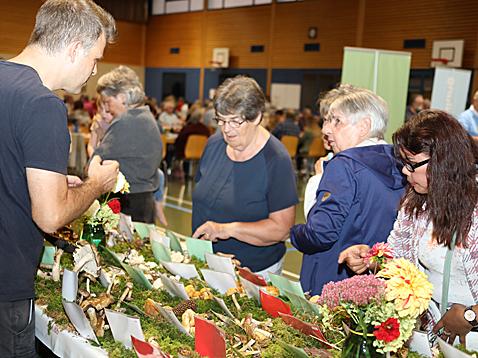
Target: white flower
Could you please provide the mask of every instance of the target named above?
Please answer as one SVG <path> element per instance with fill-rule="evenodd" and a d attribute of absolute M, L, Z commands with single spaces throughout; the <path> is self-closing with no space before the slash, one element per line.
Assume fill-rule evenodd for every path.
<path fill-rule="evenodd" d="M 93 217 L 97 214 L 101 207 L 99 201 L 97 200 L 95 200 L 83 215 L 89 218 Z"/>
<path fill-rule="evenodd" d="M 124 175 L 120 172 L 119 171 L 117 178 L 117 180 L 115 186 L 113 190 L 113 193 L 119 193 L 117 192 L 125 193 L 129 192 L 129 184 L 126 179 Z"/>

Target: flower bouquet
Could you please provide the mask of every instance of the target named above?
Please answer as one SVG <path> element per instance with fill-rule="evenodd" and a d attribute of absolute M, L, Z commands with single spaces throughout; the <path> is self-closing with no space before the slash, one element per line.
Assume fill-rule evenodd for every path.
<path fill-rule="evenodd" d="M 322 311 L 328 314 L 338 309 L 346 311 L 348 315 L 349 335 L 344 342 L 342 350 L 342 357 L 384 357 L 387 352 L 397 352 L 411 336 L 417 320 L 418 316 L 426 310 L 432 295 L 433 287 L 423 272 L 406 259 L 394 259 L 386 258 L 381 269 L 376 275 L 359 275 L 337 282 L 331 282 L 325 285 L 318 301 Z"/>
<path fill-rule="evenodd" d="M 101 203 L 97 200 L 95 200 L 87 211 L 76 221 L 80 223 L 80 238 L 95 244 L 97 246 L 102 242 L 107 234 L 115 232 L 119 222 L 119 214 L 121 210 L 120 201 L 116 198 L 109 200 L 109 192 L 103 202 Z M 112 193 L 125 193 L 129 192 L 129 184 L 123 174 L 120 172 L 114 189 L 113 189 Z"/>

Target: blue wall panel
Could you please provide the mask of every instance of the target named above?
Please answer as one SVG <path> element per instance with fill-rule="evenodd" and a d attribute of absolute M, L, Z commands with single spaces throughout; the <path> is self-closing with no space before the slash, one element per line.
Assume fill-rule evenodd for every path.
<path fill-rule="evenodd" d="M 319 94 L 334 87 L 340 79 L 341 71 L 338 69 L 272 69 L 272 83 L 289 83 L 300 84 L 302 87 L 301 106 L 308 105 L 313 106 Z M 162 93 L 162 81 L 164 73 L 182 73 L 186 74 L 185 95 L 187 102 L 195 102 L 199 97 L 199 86 L 200 68 L 146 68 L 145 89 L 147 95 L 157 98 L 160 101 L 165 94 Z M 254 78 L 265 92 L 267 81 L 267 69 L 205 69 L 204 80 L 204 97 L 208 99 L 209 90 L 215 88 L 223 82 L 226 78 L 235 76 L 240 74 L 249 76 Z"/>
<path fill-rule="evenodd" d="M 208 98 L 209 94 L 209 90 L 216 88 L 228 77 L 233 77 L 237 75 L 246 75 L 251 77 L 255 79 L 265 92 L 266 88 L 267 80 L 267 69 L 214 69 L 216 70 L 209 69 L 205 69 L 204 88 L 204 97 Z"/>
<path fill-rule="evenodd" d="M 200 70 L 195 68 L 146 68 L 145 83 L 145 91 L 148 96 L 154 97 L 159 101 L 161 101 L 163 97 L 162 88 L 163 73 L 184 73 L 186 76 L 185 93 L 186 101 L 193 102 L 199 98 L 199 82 Z"/>

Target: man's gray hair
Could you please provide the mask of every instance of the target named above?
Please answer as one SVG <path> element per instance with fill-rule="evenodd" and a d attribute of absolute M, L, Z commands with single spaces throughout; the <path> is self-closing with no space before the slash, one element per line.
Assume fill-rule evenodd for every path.
<path fill-rule="evenodd" d="M 51 54 L 60 51 L 70 44 L 75 41 L 80 41 L 85 50 L 91 49 L 100 36 L 104 34 L 107 43 L 113 43 L 116 37 L 117 33 L 115 21 L 111 15 L 91 0 L 47 0 L 40 8 L 36 16 L 36 21 L 34 29 L 30 37 L 28 45 L 36 45 L 41 47 Z"/>
<path fill-rule="evenodd" d="M 96 90 L 100 95 L 111 96 L 116 96 L 119 94 L 124 94 L 126 99 L 125 104 L 129 107 L 133 107 L 144 104 L 145 98 L 145 92 L 137 74 L 130 68 L 126 66 L 120 66 L 116 68 L 100 77 L 98 81 Z"/>
<path fill-rule="evenodd" d="M 365 117 L 370 118 L 371 125 L 370 132 L 370 137 L 373 137 L 383 139 L 387 127 L 389 116 L 387 103 L 379 96 L 367 89 L 350 86 L 344 94 L 338 96 L 331 104 L 329 111 L 337 111 L 343 113 L 349 120 L 351 124 L 355 124 Z"/>

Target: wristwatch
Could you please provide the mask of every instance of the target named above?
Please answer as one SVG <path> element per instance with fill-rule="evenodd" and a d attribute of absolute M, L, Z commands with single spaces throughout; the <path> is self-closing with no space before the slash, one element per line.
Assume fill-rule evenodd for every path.
<path fill-rule="evenodd" d="M 472 308 L 472 306 L 470 306 L 465 308 L 464 315 L 465 320 L 469 323 L 474 327 L 477 327 L 478 325 L 477 316 L 475 312 Z"/>

